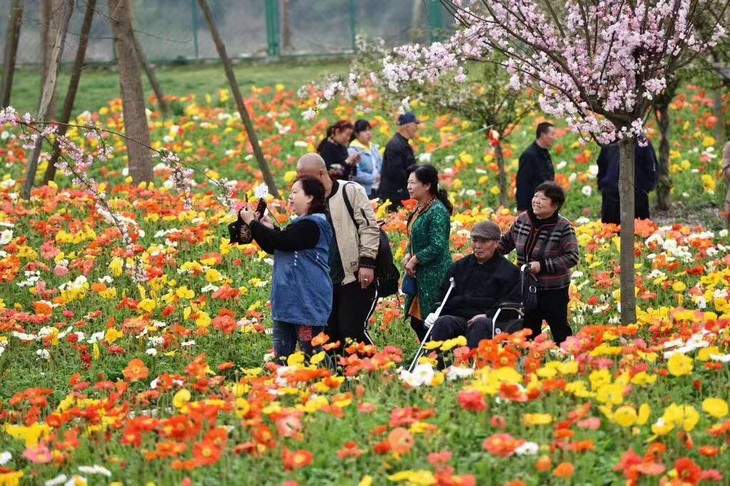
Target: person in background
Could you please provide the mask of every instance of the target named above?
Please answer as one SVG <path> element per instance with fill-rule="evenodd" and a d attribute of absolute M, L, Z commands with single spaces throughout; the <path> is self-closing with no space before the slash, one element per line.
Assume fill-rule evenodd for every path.
<path fill-rule="evenodd" d="M 318 154 L 310 153 L 300 158 L 296 167 L 298 177 L 314 177 L 324 185 L 328 217 L 335 233 L 331 243 L 329 264 L 333 295 L 333 303 L 327 326 L 326 333 L 332 342 L 339 341 L 344 346 L 348 339 L 369 344 L 374 344 L 367 332 L 367 321 L 374 310 L 377 299 L 377 286 L 375 282 L 375 265 L 380 239 L 379 229 L 372 206 L 362 186 L 356 183 L 332 179 L 329 175 L 324 161 Z M 354 210 L 351 216 L 345 201 L 345 196 Z"/>
<path fill-rule="evenodd" d="M 598 188 L 602 195 L 601 218 L 603 223 L 620 224 L 619 176 L 620 172 L 620 152 L 619 143 L 614 143 L 601 148 L 597 161 L 598 169 Z M 645 136 L 635 141 L 635 219 L 650 219 L 650 211 L 648 193 L 655 189 L 658 179 L 658 161 L 652 144 Z"/>
<path fill-rule="evenodd" d="M 558 213 L 565 200 L 565 193 L 557 183 L 548 180 L 537 187 L 532 200 L 532 207 L 520 214 L 515 222 L 500 240 L 498 250 L 503 256 L 516 249 L 518 266 L 529 265 L 529 271 L 537 277 L 537 307 L 534 311 L 526 313 L 523 326 L 532 330 L 532 339 L 540 334 L 543 320 L 547 321 L 555 342 L 559 344 L 572 334 L 567 318 L 571 269 L 579 263 L 579 247 L 575 231 L 570 222 Z"/>
<path fill-rule="evenodd" d="M 328 127 L 325 138 L 321 140 L 317 147 L 317 152 L 324 160 L 328 171 L 332 177 L 336 179 L 351 180 L 355 176 L 357 164 L 361 155 L 355 153 L 349 154 L 347 147 L 353 133 L 353 126 L 351 122 L 346 120 L 339 120 L 335 124 Z"/>
<path fill-rule="evenodd" d="M 453 209 L 445 190 L 439 190 L 438 183 L 439 175 L 437 169 L 431 165 L 412 166 L 408 169 L 407 188 L 410 197 L 418 201 L 415 210 L 409 215 L 407 224 L 409 240 L 403 263 L 406 273 L 416 280 L 416 293 L 405 298 L 405 315 L 410 317 L 410 323 L 419 340 L 423 341 L 427 331 L 424 320 L 431 311 L 439 295 L 440 286 L 452 265 L 452 259 L 449 248 L 450 219 Z"/>
<path fill-rule="evenodd" d="M 380 173 L 382 166 L 382 158 L 378 146 L 372 143 L 372 125 L 366 120 L 360 119 L 355 122 L 353 134 L 352 134 L 348 151 L 350 155 L 357 154 L 360 156 L 355 176 L 353 180 L 363 186 L 367 194 L 372 199 L 376 198 L 380 179 Z"/>
<path fill-rule="evenodd" d="M 552 124 L 548 122 L 542 122 L 537 125 L 536 132 L 536 140 L 521 154 L 516 179 L 516 199 L 518 212 L 528 210 L 531 206 L 531 202 L 537 186 L 546 181 L 552 181 L 555 177 L 555 171 L 549 151 L 556 139 L 555 130 Z"/>
<path fill-rule="evenodd" d="M 402 200 L 408 199 L 408 169 L 416 163 L 413 149 L 408 142 L 416 136 L 420 121 L 412 112 L 407 112 L 398 116 L 396 133 L 387 144 L 384 153 L 379 192 L 380 199 L 384 201 L 391 200 L 389 211 L 395 211 L 402 206 Z"/>
<path fill-rule="evenodd" d="M 326 217 L 325 189 L 321 182 L 313 178 L 304 177 L 298 179 L 292 186 L 288 202 L 297 218 L 282 230 L 275 230 L 269 217 L 264 217 L 259 221 L 255 219 L 255 212 L 247 207 L 242 208 L 239 213 L 243 221 L 249 225 L 254 239 L 265 252 L 274 254 L 271 300 L 273 325 L 273 347 L 275 356 L 280 362 L 295 352 L 297 340 L 303 353 L 311 356 L 313 350 L 311 343 L 313 337 L 325 328 L 332 306 L 332 286 L 329 276 L 329 248 L 333 236 L 332 229 Z"/>

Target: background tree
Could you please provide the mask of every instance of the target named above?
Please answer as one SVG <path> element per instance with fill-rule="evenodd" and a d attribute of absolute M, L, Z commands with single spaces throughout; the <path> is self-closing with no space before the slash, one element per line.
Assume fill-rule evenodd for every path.
<path fill-rule="evenodd" d="M 657 194 L 657 208 L 665 211 L 670 209 L 671 205 L 671 193 L 672 183 L 669 168 L 670 144 L 670 134 L 671 120 L 669 111 L 669 107 L 672 101 L 676 96 L 679 84 L 679 77 L 675 75 L 669 78 L 667 83 L 667 87 L 664 92 L 655 97 L 653 105 L 654 115 L 658 126 L 660 137 L 658 148 L 658 171 Z"/>
<path fill-rule="evenodd" d="M 50 71 L 57 70 L 57 67 L 53 67 L 55 41 L 61 30 L 64 30 L 61 34 L 65 40 L 67 25 L 63 24 L 67 0 L 40 0 L 40 7 L 41 31 L 41 50 L 42 58 L 41 67 L 40 99 L 42 99 L 46 84 L 46 78 L 50 75 Z M 51 94 L 48 107 L 48 118 L 54 118 L 56 111 L 56 101 L 55 82 L 54 85 L 54 90 Z M 65 42 L 61 45 L 60 55 L 62 56 Z"/>
<path fill-rule="evenodd" d="M 13 0 L 6 33 L 3 73 L 0 90 L 0 106 L 5 107 L 10 105 L 10 100 L 19 40 L 23 10 L 23 0 Z"/>
<path fill-rule="evenodd" d="M 129 171 L 134 183 L 149 182 L 153 179 L 151 156 L 148 148 L 151 144 L 146 115 L 146 110 L 137 53 L 134 46 L 130 0 L 109 0 L 109 18 L 112 25 L 112 30 L 119 69 L 120 89 L 123 107 L 124 125 L 125 129 Z"/>
<path fill-rule="evenodd" d="M 215 44 L 221 60 L 223 64 L 225 73 L 232 91 L 237 108 L 245 127 L 255 157 L 261 170 L 269 191 L 275 198 L 280 198 L 275 181 L 261 150 L 256 133 L 236 80 L 231 61 L 226 52 L 225 46 L 214 21 L 212 13 L 206 0 L 198 0 L 200 6 L 210 30 Z"/>
<path fill-rule="evenodd" d="M 73 10 L 73 0 L 64 0 L 53 13 L 54 18 L 52 22 L 55 26 L 53 32 L 55 33 L 50 51 L 47 68 L 42 86 L 42 93 L 38 116 L 38 120 L 48 120 L 51 116 L 52 102 L 56 88 L 58 71 L 68 26 Z M 38 136 L 35 141 L 34 147 L 29 158 L 24 185 L 21 192 L 21 197 L 29 200 L 36 173 L 44 137 Z"/>
<path fill-rule="evenodd" d="M 55 178 L 56 170 L 56 163 L 59 159 L 60 154 L 58 138 L 66 133 L 71 116 L 83 68 L 86 51 L 88 45 L 89 35 L 96 6 L 96 0 L 86 0 L 86 6 L 80 34 L 79 43 L 73 65 L 71 69 L 71 74 L 61 114 L 59 118 L 59 125 L 50 159 L 47 166 L 42 183 L 46 184 Z"/>

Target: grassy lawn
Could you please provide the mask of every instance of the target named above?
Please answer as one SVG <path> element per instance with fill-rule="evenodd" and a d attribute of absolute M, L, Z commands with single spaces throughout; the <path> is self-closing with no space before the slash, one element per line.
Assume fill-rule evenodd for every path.
<path fill-rule="evenodd" d="M 288 88 L 297 88 L 307 81 L 316 79 L 330 73 L 347 73 L 348 61 L 331 61 L 290 62 L 270 63 L 249 63 L 235 65 L 236 78 L 245 95 L 250 86 L 272 86 L 280 82 Z M 158 78 L 166 95 L 177 96 L 215 94 L 218 89 L 229 87 L 222 65 L 217 64 L 179 66 L 162 65 L 155 68 Z M 96 111 L 110 100 L 119 96 L 119 84 L 116 67 L 89 67 L 82 75 L 74 109 L 74 114 L 86 111 Z M 18 111 L 36 113 L 40 97 L 39 76 L 38 68 L 17 69 L 14 77 L 11 103 Z M 70 66 L 65 66 L 62 70 L 57 91 L 58 95 L 58 110 L 62 105 L 70 75 Z M 149 96 L 153 92 L 146 77 L 143 77 L 145 94 Z"/>

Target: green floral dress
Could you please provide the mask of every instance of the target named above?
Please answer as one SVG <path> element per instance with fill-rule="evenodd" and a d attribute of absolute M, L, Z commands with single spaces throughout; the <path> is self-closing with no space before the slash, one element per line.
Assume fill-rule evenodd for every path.
<path fill-rule="evenodd" d="M 433 311 L 439 297 L 439 291 L 443 280 L 449 271 L 453 263 L 449 248 L 450 216 L 446 208 L 440 201 L 436 199 L 426 211 L 417 216 L 415 212 L 409 216 L 409 252 L 416 255 L 419 263 L 416 271 L 417 295 L 420 312 L 420 319 L 425 319 L 428 314 Z M 405 302 L 405 315 L 408 316 L 414 297 L 408 296 Z M 416 216 L 415 220 L 411 221 Z"/>

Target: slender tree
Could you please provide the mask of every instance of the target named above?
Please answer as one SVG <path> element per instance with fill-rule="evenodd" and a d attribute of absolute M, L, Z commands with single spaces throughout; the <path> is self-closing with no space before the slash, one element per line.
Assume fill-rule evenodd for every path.
<path fill-rule="evenodd" d="M 2 83 L 0 90 L 0 106 L 6 107 L 10 105 L 12 87 L 20 33 L 22 23 L 23 5 L 23 0 L 14 0 L 11 9 L 11 13 L 8 19 L 8 25 L 6 33 L 3 74 Z"/>
<path fill-rule="evenodd" d="M 64 16 L 63 10 L 66 8 L 66 0 L 41 0 L 40 4 L 41 30 L 41 70 L 40 97 L 42 99 L 46 84 L 46 79 L 49 75 L 50 71 L 57 69 L 51 66 L 54 61 L 54 44 L 58 34 L 59 30 L 63 29 L 62 23 Z M 48 118 L 54 118 L 56 111 L 56 102 L 55 81 L 54 84 L 54 90 L 49 101 L 48 112 Z M 61 45 L 60 57 L 63 53 L 64 45 Z M 61 34 L 65 37 L 66 33 Z"/>
<path fill-rule="evenodd" d="M 165 97 L 162 87 L 157 78 L 156 73 L 146 57 L 136 34 L 132 30 L 132 38 L 139 63 L 145 73 L 158 101 L 161 113 L 166 117 L 169 112 L 169 105 Z"/>
<path fill-rule="evenodd" d="M 275 182 L 260 147 L 256 133 L 236 80 L 231 62 L 226 52 L 225 46 L 216 26 L 210 9 L 206 0 L 199 0 L 199 4 L 210 29 L 212 37 L 221 60 L 232 91 L 237 108 L 241 117 L 254 153 L 270 193 L 277 198 L 279 197 Z"/>
<path fill-rule="evenodd" d="M 128 156 L 128 167 L 134 183 L 149 182 L 153 179 L 151 156 L 148 147 L 151 145 L 137 54 L 134 45 L 130 0 L 109 0 L 109 16 L 111 21 L 116 55 L 119 67 L 120 90 L 122 99 L 124 123 Z"/>
<path fill-rule="evenodd" d="M 670 104 L 676 95 L 679 84 L 677 76 L 673 76 L 668 81 L 666 90 L 655 98 L 653 105 L 654 114 L 659 130 L 660 136 L 658 152 L 658 172 L 657 195 L 657 208 L 665 211 L 670 209 L 671 205 L 671 193 L 672 183 L 669 168 L 670 144 L 670 131 L 671 121 L 669 109 Z"/>
<path fill-rule="evenodd" d="M 57 133 L 57 137 L 65 135 L 72 112 L 84 64 L 86 50 L 88 45 L 88 41 L 94 13 L 96 6 L 96 0 L 87 0 L 78 46 L 64 103 L 59 121 L 60 122 Z M 42 182 L 46 184 L 55 178 L 56 170 L 56 162 L 58 161 L 60 153 L 58 140 L 54 144 L 51 156 Z"/>
<path fill-rule="evenodd" d="M 69 22 L 73 11 L 74 0 L 65 0 L 53 14 L 59 17 L 54 22 L 54 29 L 55 35 L 44 82 L 37 120 L 49 120 L 51 113 L 51 103 L 56 89 L 58 69 L 60 62 Z M 25 199 L 29 199 L 37 170 L 43 139 L 40 135 L 36 140 L 27 168 L 25 181 L 20 195 Z"/>

